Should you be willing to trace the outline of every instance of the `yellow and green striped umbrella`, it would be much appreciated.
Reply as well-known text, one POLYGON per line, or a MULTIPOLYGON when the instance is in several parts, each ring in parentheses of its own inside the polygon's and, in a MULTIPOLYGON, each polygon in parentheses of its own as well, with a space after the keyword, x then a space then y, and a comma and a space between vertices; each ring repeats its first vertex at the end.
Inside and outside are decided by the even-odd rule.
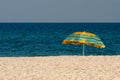
POLYGON ((64 40, 63 39, 63 44, 83 44, 83 56, 84 54, 84 44, 87 45, 93 46, 97 48, 105 48, 105 46, 101 40, 98 36, 92 33, 88 32, 84 32, 86 31, 82 32, 75 32, 70 35, 64 40))

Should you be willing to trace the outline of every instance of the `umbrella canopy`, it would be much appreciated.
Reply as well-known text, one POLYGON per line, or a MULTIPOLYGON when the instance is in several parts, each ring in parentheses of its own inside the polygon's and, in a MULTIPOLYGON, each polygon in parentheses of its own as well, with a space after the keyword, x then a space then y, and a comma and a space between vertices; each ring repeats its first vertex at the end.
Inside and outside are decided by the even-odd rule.
POLYGON ((63 39, 63 44, 83 44, 83 55, 84 53, 84 44, 87 45, 93 46, 97 48, 105 48, 105 46, 101 40, 98 36, 92 33, 88 32, 84 32, 86 31, 82 32, 75 32, 70 35, 64 40, 63 39))

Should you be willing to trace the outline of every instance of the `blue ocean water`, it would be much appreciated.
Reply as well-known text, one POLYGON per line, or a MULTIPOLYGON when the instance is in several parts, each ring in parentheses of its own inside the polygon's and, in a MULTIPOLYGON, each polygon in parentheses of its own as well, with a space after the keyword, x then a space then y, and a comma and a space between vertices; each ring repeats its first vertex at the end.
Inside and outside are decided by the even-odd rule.
POLYGON ((85 54, 86 56, 93 55, 120 55, 120 23, 0 23, 0 55, 1 57, 6 56, 10 57, 13 56, 13 57, 20 56, 52 56, 71 55, 77 55, 81 56, 82 54, 82 45, 66 45, 62 44, 62 42, 67 36, 76 31, 85 31, 92 32, 98 35, 106 46, 106 48, 104 49, 100 49, 89 46, 85 46, 85 54))

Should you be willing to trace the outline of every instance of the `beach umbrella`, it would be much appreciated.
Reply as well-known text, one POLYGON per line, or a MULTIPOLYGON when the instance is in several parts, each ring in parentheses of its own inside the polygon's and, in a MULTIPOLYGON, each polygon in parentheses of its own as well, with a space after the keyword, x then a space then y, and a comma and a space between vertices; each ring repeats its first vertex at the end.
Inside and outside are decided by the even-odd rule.
POLYGON ((72 44, 77 45, 82 44, 83 46, 83 51, 82 52, 84 56, 85 51, 84 53, 85 47, 85 45, 93 46, 97 48, 105 48, 105 46, 99 37, 93 33, 89 32, 84 32, 86 31, 82 32, 75 32, 70 35, 64 40, 63 41, 62 43, 65 44, 72 44))

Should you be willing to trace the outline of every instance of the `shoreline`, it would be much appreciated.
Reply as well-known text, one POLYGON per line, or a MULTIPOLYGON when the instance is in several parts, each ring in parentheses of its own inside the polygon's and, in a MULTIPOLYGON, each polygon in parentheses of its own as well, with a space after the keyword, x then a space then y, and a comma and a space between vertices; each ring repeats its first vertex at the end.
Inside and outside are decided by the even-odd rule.
POLYGON ((37 57, 35 58, 39 57, 37 58, 48 57, 46 58, 51 57, 120 57, 120 55, 83 55, 85 56, 81 55, 60 55, 56 56, 0 56, 0 58, 32 58, 37 57))

